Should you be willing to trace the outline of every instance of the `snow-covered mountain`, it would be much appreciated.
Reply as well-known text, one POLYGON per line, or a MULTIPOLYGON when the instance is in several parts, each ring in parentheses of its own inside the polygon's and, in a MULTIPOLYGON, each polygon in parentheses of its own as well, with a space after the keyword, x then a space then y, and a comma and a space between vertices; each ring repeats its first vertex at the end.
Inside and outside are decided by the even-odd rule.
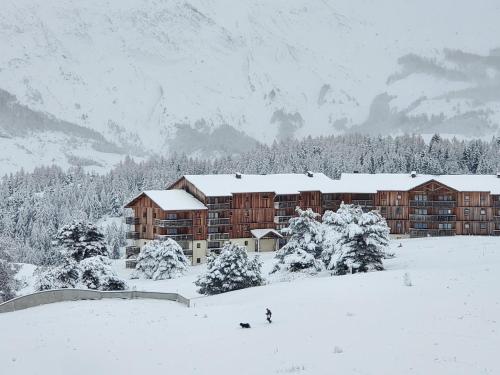
POLYGON ((3 169, 32 166, 52 160, 64 164, 99 164, 104 167, 126 153, 161 152, 172 148, 190 153, 233 152, 251 146, 255 140, 266 142, 291 136, 330 134, 354 131, 391 134, 408 132, 457 134, 488 137, 499 133, 500 115, 500 3, 495 0, 470 1, 328 0, 319 1, 299 0, 196 0, 190 1, 164 0, 3 0, 0 12, 0 132, 0 159, 3 169), (27 126, 18 115, 18 109, 29 118, 42 117, 52 124, 49 128, 27 126))

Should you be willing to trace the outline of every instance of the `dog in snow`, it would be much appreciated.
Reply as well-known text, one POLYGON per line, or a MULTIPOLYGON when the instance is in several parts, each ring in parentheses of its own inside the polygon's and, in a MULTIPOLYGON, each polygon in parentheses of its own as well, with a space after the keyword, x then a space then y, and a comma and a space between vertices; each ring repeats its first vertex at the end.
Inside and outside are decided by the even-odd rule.
POLYGON ((240 327, 243 328, 251 328, 250 324, 248 323, 240 323, 240 327))

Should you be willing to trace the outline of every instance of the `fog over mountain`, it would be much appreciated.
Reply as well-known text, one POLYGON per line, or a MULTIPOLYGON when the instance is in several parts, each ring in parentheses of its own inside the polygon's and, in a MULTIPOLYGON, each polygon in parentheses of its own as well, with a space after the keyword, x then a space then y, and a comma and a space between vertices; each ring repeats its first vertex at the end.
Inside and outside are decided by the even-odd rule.
POLYGON ((278 1, 152 0, 3 0, 0 13, 0 164, 3 172, 44 164, 79 165, 105 169, 128 153, 140 157, 174 150, 194 155, 211 156, 248 150, 257 142, 270 142, 287 138, 356 132, 375 134, 433 133, 486 138, 500 134, 500 4, 497 0, 469 1, 340 0, 336 1, 282 0, 278 1))

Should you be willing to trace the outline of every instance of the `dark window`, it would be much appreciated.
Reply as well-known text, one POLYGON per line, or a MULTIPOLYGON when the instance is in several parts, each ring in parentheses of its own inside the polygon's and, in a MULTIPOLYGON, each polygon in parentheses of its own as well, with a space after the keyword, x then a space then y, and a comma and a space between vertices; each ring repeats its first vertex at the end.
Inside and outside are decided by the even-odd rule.
POLYGON ((480 223, 480 229, 486 229, 486 223, 480 223))
POLYGON ((244 241, 244 245, 247 246, 248 246, 248 241, 244 241))
MULTIPOLYGON (((201 244, 199 243, 197 243, 197 248, 201 248, 201 244)), ((198 259, 199 261, 199 258, 198 259)))
POLYGON ((480 211, 480 215, 486 215, 486 210, 485 209, 481 209, 480 211))
POLYGON ((168 213, 167 215, 167 219, 169 220, 173 220, 177 219, 177 215, 174 213, 168 213))
POLYGON ((196 261, 198 265, 199 264, 201 263, 201 259, 199 258, 198 257, 196 261))

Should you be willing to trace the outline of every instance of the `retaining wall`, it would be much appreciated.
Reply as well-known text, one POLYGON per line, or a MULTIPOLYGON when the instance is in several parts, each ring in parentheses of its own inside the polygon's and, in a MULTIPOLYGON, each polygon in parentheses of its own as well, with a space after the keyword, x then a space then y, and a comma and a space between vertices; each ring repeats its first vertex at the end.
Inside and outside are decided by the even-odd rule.
POLYGON ((4 303, 0 304, 0 313, 15 311, 46 304, 67 301, 92 300, 96 300, 112 298, 125 299, 154 299, 175 301, 190 307, 190 300, 177 293, 147 292, 145 291, 102 291, 83 289, 59 289, 43 291, 15 298, 4 303))

